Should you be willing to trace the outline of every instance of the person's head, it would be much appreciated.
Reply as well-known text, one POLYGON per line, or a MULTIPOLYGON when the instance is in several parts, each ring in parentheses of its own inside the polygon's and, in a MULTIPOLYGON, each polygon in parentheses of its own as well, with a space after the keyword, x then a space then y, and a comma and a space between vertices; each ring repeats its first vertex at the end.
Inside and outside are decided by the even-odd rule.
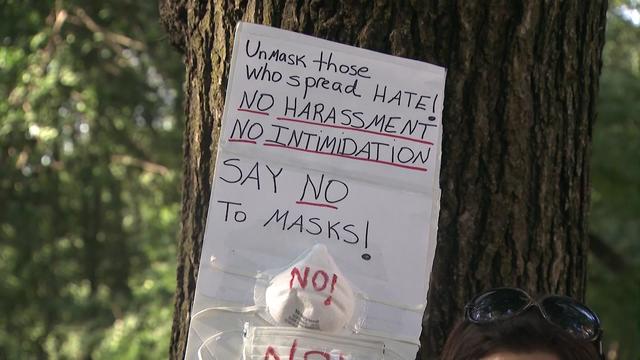
POLYGON ((601 333, 600 324, 596 315, 585 306, 569 298, 557 296, 544 297, 538 302, 533 301, 527 293, 519 289, 504 288, 491 290, 477 296, 467 306, 464 320, 457 324, 447 339, 442 355, 441 360, 600 360, 601 356, 598 350, 601 333))

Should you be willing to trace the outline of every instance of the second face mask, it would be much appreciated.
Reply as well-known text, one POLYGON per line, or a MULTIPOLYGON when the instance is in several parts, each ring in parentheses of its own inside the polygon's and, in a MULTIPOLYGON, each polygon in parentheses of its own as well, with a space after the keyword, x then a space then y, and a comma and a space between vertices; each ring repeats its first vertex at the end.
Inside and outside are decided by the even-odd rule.
POLYGON ((384 356, 384 343, 377 341, 372 341, 353 338, 346 336, 327 335, 317 331, 310 330, 296 329, 289 327, 253 327, 249 326, 245 330, 243 350, 243 360, 294 360, 298 359, 339 360, 383 360, 384 356))

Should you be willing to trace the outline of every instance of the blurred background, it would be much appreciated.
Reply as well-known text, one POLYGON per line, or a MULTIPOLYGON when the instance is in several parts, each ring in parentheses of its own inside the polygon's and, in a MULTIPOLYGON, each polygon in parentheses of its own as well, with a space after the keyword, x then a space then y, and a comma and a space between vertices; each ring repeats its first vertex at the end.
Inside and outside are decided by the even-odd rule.
MULTIPOLYGON (((50 358, 55 359, 159 359, 167 356, 171 329, 175 280, 176 242, 179 224, 183 121, 182 94, 183 64, 159 25, 156 1, 0 0, 0 359, 50 358)), ((592 248, 588 279, 588 303, 602 316, 609 359, 640 359, 640 0, 610 1, 598 110, 599 116, 593 132, 591 238, 592 248)))

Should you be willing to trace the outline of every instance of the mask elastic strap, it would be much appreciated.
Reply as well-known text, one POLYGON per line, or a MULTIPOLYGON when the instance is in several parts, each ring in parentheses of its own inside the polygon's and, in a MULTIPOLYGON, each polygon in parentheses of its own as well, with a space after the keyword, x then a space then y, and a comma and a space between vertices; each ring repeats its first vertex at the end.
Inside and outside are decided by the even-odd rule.
MULTIPOLYGON (((419 346, 421 345, 419 341, 417 343, 415 340, 407 338, 395 336, 391 337, 387 334, 384 334, 373 331, 359 329, 352 332, 355 334, 358 334, 376 338, 383 340, 391 340, 393 341, 411 345, 419 346)), ((390 351, 395 353, 392 349, 390 351)))
POLYGON ((243 277, 251 279, 259 279, 265 277, 261 273, 257 273, 244 272, 240 270, 230 269, 218 264, 217 260, 215 256, 211 256, 209 260, 209 265, 214 269, 225 273, 243 277))
MULTIPOLYGON (((215 311, 221 311, 239 313, 246 313, 255 312, 259 313, 259 310, 263 310, 265 306, 251 305, 249 306, 219 306, 209 307, 201 310, 191 316, 191 321, 195 320, 208 312, 215 311)), ((225 273, 259 281, 268 277, 261 273, 252 273, 229 269, 222 266, 217 263, 215 256, 210 256, 209 265, 214 269, 225 273)))
MULTIPOLYGON (((230 330, 232 331, 222 331, 215 334, 206 339, 200 347, 198 348, 197 353, 198 360, 203 360, 202 356, 202 352, 209 344, 210 343, 215 340, 216 341, 224 334, 226 334, 240 332, 242 333, 242 331, 237 331, 230 330)), ((221 359, 217 359, 217 357, 215 353, 213 353, 213 359, 215 360, 219 360, 221 359)))
POLYGON ((424 312, 425 306, 421 304, 413 306, 408 306, 401 304, 383 301, 371 298, 361 293, 358 293, 358 296, 362 298, 364 301, 380 304, 385 306, 392 307, 408 311, 420 313, 424 312))
MULTIPOLYGON (((361 293, 357 293, 357 295, 366 301, 375 303, 408 311, 420 313, 424 312, 424 305, 407 306, 405 305, 373 299, 361 293)), ((266 277, 263 273, 254 274, 246 273, 239 271, 227 269, 219 265, 215 264, 215 259, 213 255, 210 263, 213 268, 222 272, 230 274, 258 280, 266 278, 266 277)))
MULTIPOLYGON (((360 334, 374 337, 386 340, 391 340, 402 343, 413 345, 420 346, 419 342, 412 338, 400 336, 399 335, 391 336, 387 333, 374 330, 368 330, 359 325, 353 332, 355 334, 360 334)), ((360 292, 358 295, 365 303, 368 302, 378 304, 399 310, 412 312, 421 315, 424 311, 424 305, 408 306, 401 304, 377 300, 370 298, 360 292)))
MULTIPOLYGON (((238 270, 232 270, 218 264, 215 256, 211 256, 209 262, 211 267, 217 270, 225 273, 243 277, 253 279, 264 279, 269 277, 265 274, 260 272, 256 273, 245 272, 238 270)), ((387 306, 409 311, 422 313, 424 310, 424 305, 407 306, 400 304, 378 300, 370 298, 364 294, 358 293, 357 296, 359 296, 363 299, 367 301, 376 303, 387 306)))
POLYGON ((246 306, 242 307, 238 306, 221 306, 209 307, 201 310, 191 316, 191 321, 195 320, 199 317, 208 312, 213 311, 222 311, 238 313, 243 313, 256 312, 263 308, 256 305, 246 306))

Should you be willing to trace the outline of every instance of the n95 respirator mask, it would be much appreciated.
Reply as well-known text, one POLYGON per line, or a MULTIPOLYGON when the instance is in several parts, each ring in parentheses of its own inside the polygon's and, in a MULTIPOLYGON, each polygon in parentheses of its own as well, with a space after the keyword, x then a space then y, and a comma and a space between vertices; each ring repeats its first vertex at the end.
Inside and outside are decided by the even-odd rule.
POLYGON ((343 328, 353 315, 356 302, 355 295, 350 284, 340 271, 325 245, 315 245, 307 255, 283 271, 269 279, 261 279, 256 283, 255 294, 256 304, 264 304, 267 313, 275 324, 323 331, 334 332, 343 328))

